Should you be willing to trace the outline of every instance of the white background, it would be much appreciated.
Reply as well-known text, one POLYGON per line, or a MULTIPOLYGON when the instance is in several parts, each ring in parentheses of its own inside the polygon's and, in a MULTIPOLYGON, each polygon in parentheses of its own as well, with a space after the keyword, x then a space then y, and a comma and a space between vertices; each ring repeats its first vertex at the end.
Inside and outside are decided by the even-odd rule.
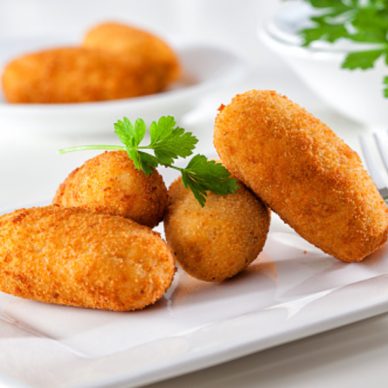
MULTIPOLYGON (((79 39, 89 26, 102 20, 117 19, 134 23, 164 34, 196 40, 216 43, 233 49, 253 65, 253 71, 241 85, 236 85, 236 90, 244 90, 248 88, 273 88, 287 94, 326 121, 354 147, 358 148, 357 137, 362 129, 331 111, 309 91, 277 57, 269 52, 256 38, 256 30, 275 10, 280 1, 260 0, 142 0, 0 0, 0 37, 54 35, 79 39)), ((228 387, 245 386, 286 387, 386 387, 386 364, 388 357, 388 316, 382 316, 367 321, 260 353, 223 365, 158 384, 157 387, 228 387)), ((31 134, 27 136, 13 135, 17 128, 0 128, 0 209, 10 209, 47 200, 52 196, 57 185, 71 169, 90 156, 82 154, 58 157, 57 148, 71 143, 71 139, 42 139, 31 134)), ((211 120, 198 126, 201 145, 206 151, 211 149, 211 120)))
POLYGON ((279 0, 107 0, 0 0, 0 37, 55 35, 76 38, 80 38, 86 29, 95 23, 108 20, 118 20, 130 22, 164 34, 175 35, 186 38, 216 43, 233 48, 250 60, 257 62, 267 61, 268 55, 257 41, 255 33, 258 22, 269 17, 277 7, 279 0))

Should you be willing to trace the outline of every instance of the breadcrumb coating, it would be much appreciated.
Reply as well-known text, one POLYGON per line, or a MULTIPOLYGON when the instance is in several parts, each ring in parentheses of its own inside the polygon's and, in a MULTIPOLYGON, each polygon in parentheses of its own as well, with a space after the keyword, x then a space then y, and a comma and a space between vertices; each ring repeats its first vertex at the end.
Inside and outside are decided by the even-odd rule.
POLYGON ((98 50, 82 47, 66 47, 46 50, 21 56, 7 64, 2 75, 2 84, 4 96, 8 102, 17 103, 64 103, 97 101, 119 99, 140 96, 160 92, 165 88, 168 82, 160 76, 159 71, 155 66, 132 56, 123 58, 108 51, 98 50))
POLYGON ((52 203, 65 207, 80 207, 94 211, 129 218, 141 224, 154 228, 163 218, 168 200, 167 189, 160 174, 156 170, 148 176, 135 168, 125 151, 115 151, 113 152, 105 152, 89 160, 69 174, 65 181, 59 187, 55 197, 52 203))
POLYGON ((347 262, 361 261, 384 244, 387 240, 388 226, 388 210, 376 187, 364 168, 358 155, 349 147, 327 126, 295 103, 273 91, 252 90, 236 96, 229 105, 221 107, 215 123, 214 143, 221 159, 230 172, 240 179, 304 238, 327 253, 347 262))
POLYGON ((166 238, 183 269, 193 276, 201 280, 219 282, 232 277, 246 268, 260 253, 264 245, 269 228, 270 214, 266 206, 240 183, 240 188, 236 193, 225 195, 219 195, 209 192, 207 198, 205 206, 201 207, 191 192, 183 186, 181 177, 169 187, 169 205, 166 217, 164 222, 166 238))
POLYGON ((105 22, 94 27, 88 31, 84 38, 83 46, 89 48, 106 50, 127 57, 135 57, 145 64, 152 65, 155 71, 166 84, 173 82, 179 78, 181 71, 179 60, 173 49, 163 40, 159 37, 149 32, 133 26, 115 22, 105 22))
POLYGON ((81 209, 48 206, 40 208, 22 209, 0 217, 0 291, 37 301, 96 309, 119 311, 138 310, 154 303, 161 298, 170 285, 175 271, 173 255, 166 244, 157 233, 130 220, 121 217, 98 214, 81 209))

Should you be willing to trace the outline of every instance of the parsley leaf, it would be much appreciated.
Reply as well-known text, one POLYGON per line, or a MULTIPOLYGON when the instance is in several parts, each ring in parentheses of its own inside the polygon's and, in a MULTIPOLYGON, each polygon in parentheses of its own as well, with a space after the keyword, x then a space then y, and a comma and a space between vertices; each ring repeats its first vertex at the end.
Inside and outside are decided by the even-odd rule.
POLYGON ((171 116, 163 116, 157 121, 152 122, 149 129, 150 135, 150 143, 146 146, 140 145, 146 134, 147 128, 144 120, 138 119, 133 123, 125 117, 114 124, 114 130, 123 145, 92 145, 72 147, 60 150, 61 153, 84 150, 119 150, 126 151, 129 158, 133 161, 135 168, 142 171, 147 175, 151 174, 157 166, 161 165, 172 168, 181 172, 184 186, 191 190, 200 204, 204 206, 208 191, 223 195, 235 192, 238 188, 238 183, 221 164, 214 161, 209 161, 204 155, 196 155, 191 159, 186 168, 181 168, 173 165, 174 160, 180 157, 186 158, 192 154, 198 139, 191 133, 186 131, 182 128, 176 126, 175 118, 171 116))
POLYGON ((159 159, 160 163, 167 166, 179 157, 185 157, 190 156, 198 141, 198 139, 189 132, 185 132, 183 128, 176 127, 175 119, 171 116, 164 116, 159 119, 157 123, 153 121, 150 127, 150 132, 151 142, 149 147, 153 149, 156 157, 159 159))
POLYGON ((115 132, 121 141, 124 145, 129 157, 133 162, 136 168, 143 170, 146 174, 150 174, 157 165, 154 160, 150 159, 145 153, 140 153, 137 148, 140 143, 143 139, 145 135, 146 131, 146 126, 144 120, 140 119, 136 120, 134 126, 128 118, 125 117, 121 120, 117 121, 114 125, 115 132))
POLYGON ((239 187, 236 179, 232 178, 230 174, 222 164, 212 160, 209 161, 205 156, 200 154, 193 157, 188 164, 186 168, 182 170, 182 181, 185 187, 191 189, 195 197, 202 206, 204 206, 206 200, 207 192, 210 191, 214 193, 224 195, 235 192, 239 187))
POLYGON ((385 50, 378 49, 380 50, 374 50, 358 51, 349 53, 345 58, 342 64, 342 68, 353 70, 354 69, 360 69, 364 70, 368 69, 373 68, 375 63, 379 57, 385 54, 385 50))
POLYGON ((309 3, 316 8, 329 8, 334 6, 335 5, 342 5, 340 1, 326 0, 310 0, 309 3))
POLYGON ((140 119, 135 120, 135 126, 131 122, 126 116, 121 120, 117 121, 114 125, 115 132, 121 141, 126 147, 131 148, 138 146, 143 139, 145 135, 146 131, 146 126, 144 120, 140 119))
POLYGON ((384 87, 383 92, 385 97, 388 98, 388 76, 385 76, 383 80, 384 87))
POLYGON ((317 40, 324 40, 330 42, 334 42, 339 39, 344 37, 348 33, 345 27, 341 25, 322 24, 318 26, 313 28, 307 28, 302 30, 301 33, 303 37, 304 41, 303 46, 309 46, 313 42, 317 40))
MULTIPOLYGON (((324 41, 332 43, 342 39, 359 43, 372 44, 376 46, 372 49, 361 50, 354 51, 347 54, 341 66, 342 68, 350 70, 358 69, 363 70, 367 70, 373 68, 380 57, 384 56, 387 65, 388 63, 388 0, 370 0, 366 1, 356 0, 303 0, 308 3, 316 12, 310 17, 311 27, 301 29, 299 32, 303 40, 302 45, 307 47, 316 41, 324 41)), ((388 98, 388 86, 384 79, 385 88, 384 91, 384 96, 388 98)))

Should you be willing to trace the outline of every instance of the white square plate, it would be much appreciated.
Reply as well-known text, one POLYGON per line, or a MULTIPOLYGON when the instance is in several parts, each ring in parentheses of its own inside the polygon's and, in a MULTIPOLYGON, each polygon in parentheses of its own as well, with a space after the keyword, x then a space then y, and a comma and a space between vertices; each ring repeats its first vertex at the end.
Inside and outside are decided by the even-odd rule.
POLYGON ((140 312, 120 313, 87 310, 44 304, 0 294, 0 381, 9 384, 45 387, 78 386, 135 385, 148 383, 213 365, 277 345, 347 324, 388 311, 388 245, 361 264, 344 264, 322 253, 299 237, 274 216, 271 229, 264 251, 246 272, 223 284, 211 284, 194 280, 178 269, 174 283, 163 300, 152 307, 140 312))

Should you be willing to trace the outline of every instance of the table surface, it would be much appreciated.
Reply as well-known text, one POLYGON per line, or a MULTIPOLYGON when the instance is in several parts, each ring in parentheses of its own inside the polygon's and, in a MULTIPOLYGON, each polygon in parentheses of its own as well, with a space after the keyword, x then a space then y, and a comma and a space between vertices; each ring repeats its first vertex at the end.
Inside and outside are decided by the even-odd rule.
MULTIPOLYGON (((254 354, 231 362, 155 384, 151 387, 160 388, 171 388, 184 386, 219 387, 223 388, 240 386, 249 387, 257 386, 274 387, 365 387, 386 387, 386 362, 388 358, 388 314, 345 327, 254 354)), ((48 202, 53 195, 57 186, 70 171, 85 160, 91 157, 91 153, 82 153, 60 156, 57 152, 58 147, 83 143, 84 139, 80 138, 44 139, 24 134, 19 134, 16 129, 0 128, 2 132, 0 144, 0 202, 2 210, 48 202)), ((354 148, 358 150, 358 135, 366 129, 336 114, 317 98, 282 64, 270 67, 258 67, 251 72, 245 81, 231 90, 219 92, 216 101, 227 102, 232 93, 253 88, 278 90, 304 106, 326 122, 354 148)), ((199 148, 203 152, 213 152, 211 138, 212 118, 206 116, 191 125, 200 138, 199 148)), ((102 140, 95 138, 92 143, 102 140)))

